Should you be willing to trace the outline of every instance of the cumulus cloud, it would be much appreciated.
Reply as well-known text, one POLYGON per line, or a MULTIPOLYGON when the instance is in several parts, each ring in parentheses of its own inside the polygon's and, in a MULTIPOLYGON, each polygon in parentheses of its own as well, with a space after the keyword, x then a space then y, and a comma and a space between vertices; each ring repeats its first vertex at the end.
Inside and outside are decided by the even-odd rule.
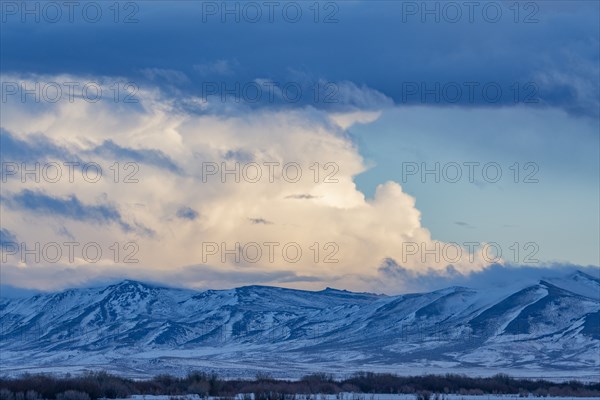
POLYGON ((252 284, 278 286, 297 286, 301 282, 306 288, 322 289, 324 284, 320 277, 304 275, 294 271, 279 269, 267 271, 257 268, 231 268, 215 267, 204 265, 193 265, 183 267, 169 271, 169 278, 165 279, 166 271, 151 269, 124 269, 115 265, 105 266, 101 269, 91 264, 83 264, 76 267, 62 265, 49 268, 38 265, 33 265, 26 268, 12 266, 8 266, 1 271, 2 280, 14 285, 0 285, 1 297, 17 297, 10 294, 20 292, 19 297, 30 294, 32 290, 55 291, 63 288, 103 286, 126 279, 141 280, 145 282, 153 283, 163 286, 192 288, 200 290, 209 289, 225 289, 252 284))
MULTIPOLYGON (((371 199, 357 189, 353 178, 366 170, 366 165, 346 130, 350 125, 376 119, 378 114, 352 111, 331 113, 311 107, 291 109, 264 108, 248 112, 203 113, 190 111, 156 87, 142 87, 137 95, 140 103, 128 104, 104 100, 93 103, 80 98, 36 106, 17 100, 7 102, 3 127, 22 148, 36 148, 38 158, 62 163, 69 154, 80 154, 103 168, 102 179, 92 182, 79 178, 57 182, 10 179, 2 188, 3 226, 24 240, 48 243, 62 229, 82 243, 96 242, 105 250, 103 258, 94 262, 94 273, 101 277, 116 268, 122 274, 147 274, 167 280, 188 265, 204 265, 217 271, 253 270, 271 276, 267 282, 285 281, 288 286, 309 287, 335 282, 348 289, 365 289, 369 280, 379 277, 381 261, 390 258, 416 274, 447 270, 450 263, 460 274, 483 269, 488 262, 478 253, 471 256, 467 250, 450 262, 444 259, 421 259, 418 249, 442 246, 421 223, 421 216, 414 199, 395 182, 380 183, 371 199), (46 153, 34 144, 41 133, 48 143, 46 153), (125 255, 132 253, 135 248, 135 264, 127 264, 125 255), (134 180, 124 181, 126 174, 134 172, 134 180), (128 160, 133 166, 131 171, 125 170, 128 160), (405 244, 412 244, 410 258, 405 244), (284 279, 275 277, 284 270, 284 279)), ((91 271, 84 254, 67 264, 62 260, 42 266, 50 271, 57 267, 91 271)), ((353 86, 349 88, 351 98, 373 98, 368 88, 353 86)), ((17 253, 9 262, 26 269, 32 267, 32 260, 22 260, 17 253)), ((48 77, 54 81, 82 81, 76 76, 48 77)), ((53 283, 38 280, 38 289, 53 283)), ((188 98, 188 104, 199 99, 188 98)))
POLYGON ((376 280, 380 291, 391 293, 422 292, 436 290, 452 286, 459 286, 479 289, 486 288, 505 288, 516 290, 536 283, 542 280, 549 280, 560 279, 580 271, 598 279, 600 275, 599 267, 551 263, 536 265, 492 264, 486 268, 467 274, 463 274, 451 266, 443 270, 431 270, 426 273, 420 273, 400 266, 392 259, 386 259, 379 268, 379 276, 376 280))

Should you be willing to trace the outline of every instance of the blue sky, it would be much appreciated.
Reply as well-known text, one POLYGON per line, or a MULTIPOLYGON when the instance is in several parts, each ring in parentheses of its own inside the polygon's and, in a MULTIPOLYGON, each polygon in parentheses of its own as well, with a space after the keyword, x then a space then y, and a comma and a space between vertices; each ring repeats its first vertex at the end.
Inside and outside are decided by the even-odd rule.
MULTIPOLYGON (((64 5, 58 18, 50 8, 23 14, 24 3, 3 4, 0 67, 3 81, 2 162, 94 161, 107 172, 115 162, 140 169, 140 185, 32 185, 12 179, 2 187, 2 237, 45 243, 54 235, 84 240, 136 242, 152 280, 169 280, 164 271, 206 264, 180 254, 193 243, 215 239, 235 242, 256 236, 311 243, 321 229, 334 239, 319 237, 317 242, 338 242, 349 272, 328 265, 323 274, 313 265, 251 265, 259 277, 246 283, 284 283, 345 286, 355 289, 370 289, 363 277, 376 277, 378 266, 407 240, 431 243, 498 242, 508 263, 527 264, 532 250, 540 264, 599 265, 600 42, 599 3, 591 1, 480 2, 471 11, 462 3, 369 1, 319 2, 280 2, 270 18, 265 3, 228 2, 229 15, 218 1, 120 2, 117 9, 91 2, 103 12, 95 23, 77 7, 70 22, 64 5), (199 186, 197 161, 268 161, 270 157, 282 161, 337 163, 341 183, 333 189, 314 185, 256 189, 256 205, 245 187, 199 186), (11 92, 13 82, 101 82, 106 98, 97 103, 31 101, 11 92), (115 82, 128 82, 134 85, 136 103, 109 102, 115 82), (215 215, 223 216, 222 203, 240 214, 216 227, 215 215), (488 164, 503 173, 496 183, 481 171, 488 164), (33 233, 23 226, 46 219, 45 228, 33 233), (420 172, 440 165, 441 180, 420 172), (460 166, 461 177, 454 182, 441 172, 453 173, 460 166), (166 249, 160 263, 153 251, 156 246, 166 249), (248 223, 248 231, 238 237, 236 227, 248 223), (306 200, 301 207, 289 205, 292 198, 306 200), (474 180, 467 179, 468 165, 474 165, 474 180), (252 101, 255 88, 262 89, 260 100, 252 101), (259 22, 249 21, 260 10, 259 22)), ((18 262, 2 278, 17 286, 43 288, 61 286, 33 280, 18 262)), ((70 263, 54 267, 81 272, 73 284, 119 275, 108 267, 109 273, 70 263)), ((197 280, 189 284, 200 286, 240 284, 239 280, 197 280)), ((208 267, 235 273, 241 266, 209 261, 208 267)), ((427 262, 407 267, 416 273, 429 273, 427 262)), ((482 268, 466 265, 462 270, 466 275, 482 268)), ((124 270, 126 275, 139 276, 139 268, 124 270)), ((407 290, 400 282, 388 291, 407 290)))

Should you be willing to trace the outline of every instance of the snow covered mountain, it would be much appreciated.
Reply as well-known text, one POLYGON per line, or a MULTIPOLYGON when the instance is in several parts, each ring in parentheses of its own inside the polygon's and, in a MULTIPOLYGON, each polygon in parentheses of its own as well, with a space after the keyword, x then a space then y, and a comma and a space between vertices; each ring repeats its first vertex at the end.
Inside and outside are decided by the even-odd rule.
POLYGON ((211 290, 203 292, 158 287, 130 280, 99 289, 73 289, 54 294, 37 295, 26 299, 0 299, 0 357, 2 373, 80 371, 86 369, 105 369, 134 377, 161 373, 182 374, 195 369, 213 370, 227 376, 253 376, 258 372, 267 372, 275 376, 292 377, 316 371, 344 374, 360 370, 418 373, 464 372, 481 375, 503 372, 524 376, 596 377, 600 368, 600 280, 582 272, 558 280, 541 280, 537 284, 512 292, 453 287, 428 293, 387 296, 330 289, 313 292, 272 287, 250 286, 229 290, 211 290))

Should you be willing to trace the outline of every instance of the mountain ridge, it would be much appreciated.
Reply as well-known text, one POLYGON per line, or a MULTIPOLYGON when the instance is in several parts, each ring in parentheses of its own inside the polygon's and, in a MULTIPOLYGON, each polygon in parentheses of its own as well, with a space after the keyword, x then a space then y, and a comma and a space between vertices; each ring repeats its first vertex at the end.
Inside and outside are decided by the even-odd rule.
POLYGON ((310 291, 255 285, 230 289, 197 291, 191 289, 171 288, 128 279, 103 287, 71 289, 57 293, 39 294, 23 299, 4 299, 0 304, 0 354, 3 374, 24 371, 76 371, 98 368, 135 375, 154 374, 177 371, 183 374, 191 369, 216 370, 227 375, 253 376, 258 370, 288 376, 333 369, 354 370, 398 371, 403 368, 448 371, 475 369, 480 371, 522 373, 590 374, 600 368, 600 296, 595 296, 596 280, 583 274, 550 281, 542 279, 519 290, 490 291, 456 286, 434 291, 393 296, 332 289, 310 291))

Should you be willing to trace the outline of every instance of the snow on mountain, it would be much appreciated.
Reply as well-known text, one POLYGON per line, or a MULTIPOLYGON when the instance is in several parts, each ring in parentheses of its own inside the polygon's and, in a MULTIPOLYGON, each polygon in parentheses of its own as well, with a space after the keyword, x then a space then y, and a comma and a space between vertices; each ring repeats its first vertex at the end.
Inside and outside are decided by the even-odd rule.
POLYGON ((2 373, 76 371, 101 368, 134 376, 168 373, 181 374, 193 369, 215 370, 226 375, 252 376, 259 371, 290 377, 321 370, 336 373, 366 370, 416 373, 474 371, 479 374, 502 372, 523 375, 597 376, 600 365, 600 280, 580 272, 562 279, 544 280, 515 292, 504 293, 453 287, 433 292, 388 296, 329 289, 315 292, 260 286, 249 286, 228 290, 197 291, 159 287, 129 280, 102 288, 69 290, 52 294, 40 294, 24 299, 1 299, 0 304, 0 357, 2 373))
POLYGON ((600 277, 594 277, 580 271, 578 271, 562 279, 548 279, 549 282, 561 288, 584 296, 596 299, 600 302, 600 277))

